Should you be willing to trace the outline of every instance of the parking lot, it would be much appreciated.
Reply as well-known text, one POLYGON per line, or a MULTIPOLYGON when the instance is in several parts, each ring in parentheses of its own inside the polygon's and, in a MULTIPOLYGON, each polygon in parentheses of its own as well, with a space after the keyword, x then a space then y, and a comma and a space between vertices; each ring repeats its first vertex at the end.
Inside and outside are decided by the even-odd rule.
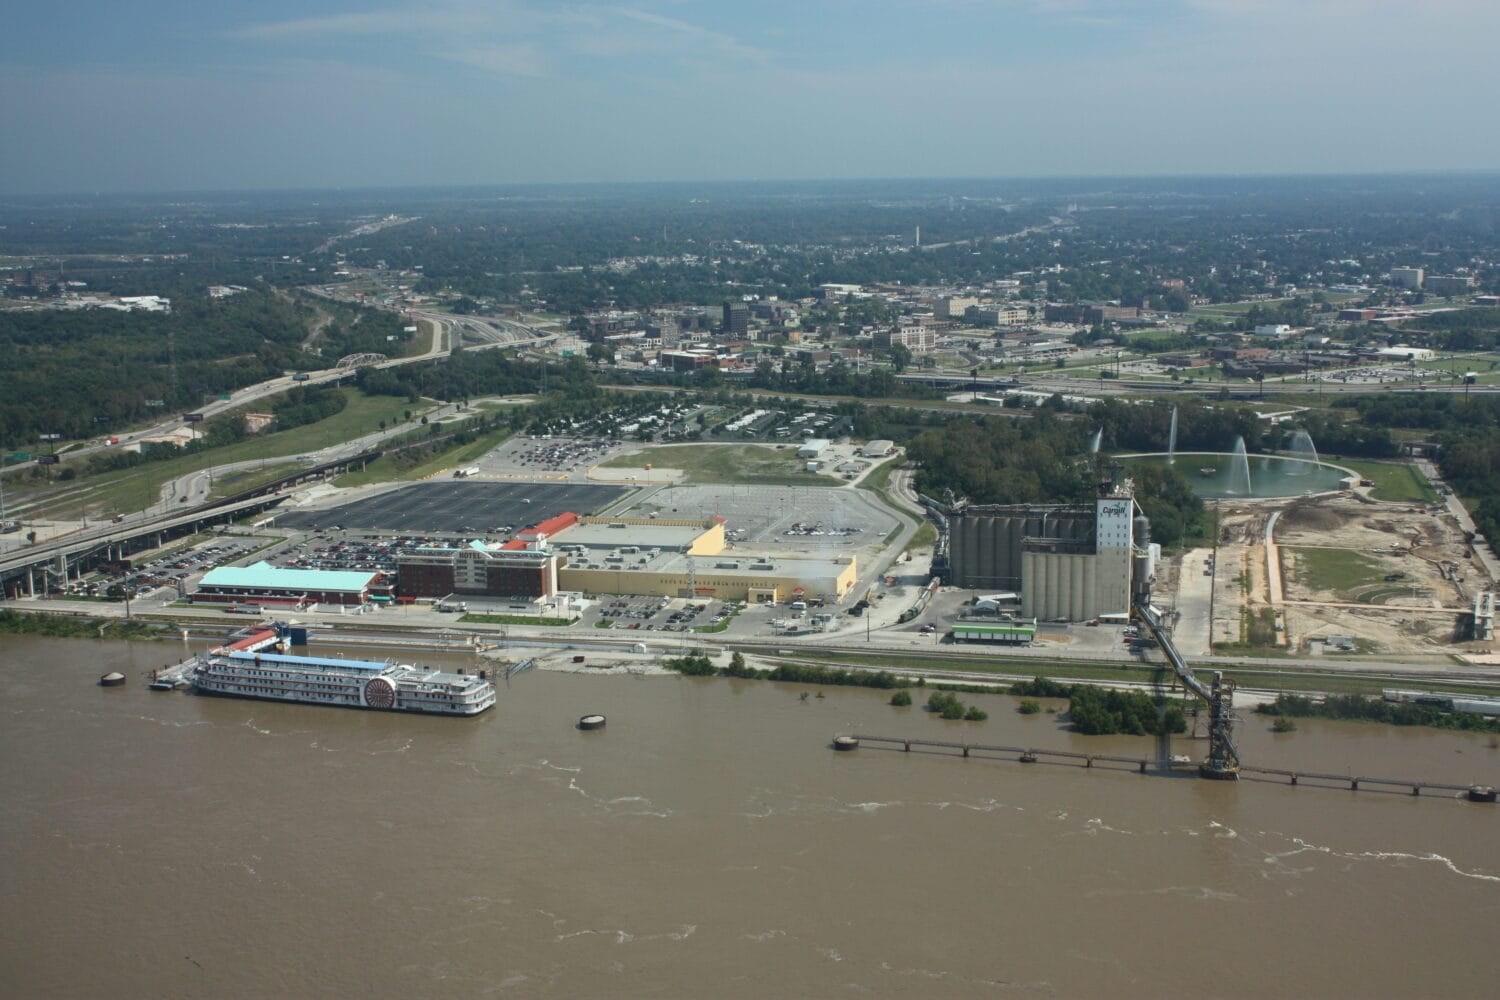
POLYGON ((123 570, 109 563, 102 563, 97 578, 70 583, 66 591, 54 590, 53 595, 69 594, 75 596, 96 597, 109 596, 110 587, 120 587, 132 599, 150 598, 167 602, 177 600, 177 586, 189 578, 241 559, 264 544, 265 540, 260 538, 238 538, 197 546, 144 560, 132 560, 130 569, 123 570))
POLYGON ((354 570, 377 571, 395 575, 400 551, 428 546, 451 544, 451 540, 423 535, 349 536, 340 532, 332 536, 320 534, 287 544, 269 561, 276 565, 290 568, 324 570, 354 570))
POLYGON ((462 480, 415 484, 331 508, 293 511, 277 516, 278 527, 302 529, 336 528, 383 532, 468 535, 503 533, 508 525, 516 530, 568 511, 582 515, 595 514, 628 493, 628 488, 588 484, 482 482, 462 480))
POLYGON ((1417 381, 1431 378, 1434 382, 1450 374, 1446 372, 1436 372, 1418 367, 1414 369, 1408 365, 1396 366, 1362 367, 1322 373, 1308 373, 1306 380, 1321 380, 1326 382, 1352 385, 1397 383, 1417 381))
POLYGON ((733 619, 741 606, 736 602, 705 600, 691 601, 683 598, 647 597, 606 597, 585 615, 582 625, 615 631, 690 633, 703 629, 711 629, 733 619))
POLYGON ((731 546, 742 546, 760 551, 827 559, 835 555, 874 553, 898 522, 895 516, 858 490, 816 487, 715 485, 673 486, 643 497, 621 514, 641 517, 650 516, 691 518, 717 516, 725 518, 726 538, 731 546))
POLYGON ((525 474, 546 473, 566 474, 582 473, 607 458, 622 446, 622 442, 617 439, 597 437, 561 438, 532 436, 513 438, 489 452, 476 463, 483 474, 521 473, 525 474))

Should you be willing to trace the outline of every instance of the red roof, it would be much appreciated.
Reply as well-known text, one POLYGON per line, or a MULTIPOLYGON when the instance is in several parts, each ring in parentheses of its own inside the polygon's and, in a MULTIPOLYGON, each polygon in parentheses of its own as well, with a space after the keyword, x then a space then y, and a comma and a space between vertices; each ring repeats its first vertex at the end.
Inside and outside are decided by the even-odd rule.
POLYGON ((533 538, 545 535, 551 536, 578 522, 579 517, 576 513, 566 512, 543 521, 531 529, 522 531, 519 536, 533 538))
POLYGON ((531 528, 523 530, 514 538, 502 546, 502 550, 523 550, 530 543, 544 537, 549 537, 558 533, 578 522, 579 516, 572 512, 566 512, 543 521, 531 528))
POLYGON ((271 639, 275 638, 277 634, 275 629, 260 629, 241 639, 222 647, 227 650, 245 650, 271 639))

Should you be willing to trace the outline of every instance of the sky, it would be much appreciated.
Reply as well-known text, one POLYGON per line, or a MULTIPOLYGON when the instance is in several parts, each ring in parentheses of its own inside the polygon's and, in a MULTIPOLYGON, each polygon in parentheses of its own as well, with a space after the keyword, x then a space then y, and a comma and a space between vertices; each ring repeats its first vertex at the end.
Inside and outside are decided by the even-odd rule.
POLYGON ((11 7, 0 33, 0 194, 21 194, 466 185, 551 182, 1387 172, 1500 169, 1496 98, 1500 88, 1500 3, 1487 0, 645 0, 609 4, 532 0, 54 0, 11 7))

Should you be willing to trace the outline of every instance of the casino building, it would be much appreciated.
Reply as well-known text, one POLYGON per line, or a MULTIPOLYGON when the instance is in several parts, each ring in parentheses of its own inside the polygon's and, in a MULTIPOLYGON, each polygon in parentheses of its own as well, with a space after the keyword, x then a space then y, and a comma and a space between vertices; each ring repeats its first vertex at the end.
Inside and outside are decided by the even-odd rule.
POLYGON ((746 601, 750 603, 778 602, 801 596, 821 596, 830 601, 840 600, 853 588, 857 572, 853 556, 813 559, 728 553, 723 519, 700 520, 659 518, 587 517, 567 513, 538 524, 498 547, 475 541, 460 546, 410 549, 399 555, 399 591, 402 597, 447 598, 491 598, 542 602, 558 593, 622 594, 746 601))
POLYGON ((424 547, 409 550, 400 556, 398 577, 400 596, 439 598, 451 596, 476 596, 533 600, 549 597, 557 592, 557 558, 552 552, 489 546, 475 541, 455 548, 424 547))
POLYGON ((533 601, 550 597, 558 592, 558 560, 548 543, 553 536, 578 522, 579 516, 570 512, 543 521, 518 533, 515 538, 496 547, 477 540, 456 547, 424 547, 405 550, 397 560, 400 596, 434 598, 474 596, 533 601))
POLYGON ((354 606, 392 600, 394 589, 392 582, 382 573, 367 571, 333 571, 276 567, 263 561, 247 567, 219 567, 207 573, 190 597, 192 603, 257 605, 300 609, 314 604, 354 606))

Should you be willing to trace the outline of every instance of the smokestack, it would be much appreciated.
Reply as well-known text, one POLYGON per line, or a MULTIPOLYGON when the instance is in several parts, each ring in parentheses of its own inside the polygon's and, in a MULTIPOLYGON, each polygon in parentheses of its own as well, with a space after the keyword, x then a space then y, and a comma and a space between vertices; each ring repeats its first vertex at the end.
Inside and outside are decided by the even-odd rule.
POLYGON ((915 247, 921 247, 921 230, 920 225, 915 227, 915 247))

